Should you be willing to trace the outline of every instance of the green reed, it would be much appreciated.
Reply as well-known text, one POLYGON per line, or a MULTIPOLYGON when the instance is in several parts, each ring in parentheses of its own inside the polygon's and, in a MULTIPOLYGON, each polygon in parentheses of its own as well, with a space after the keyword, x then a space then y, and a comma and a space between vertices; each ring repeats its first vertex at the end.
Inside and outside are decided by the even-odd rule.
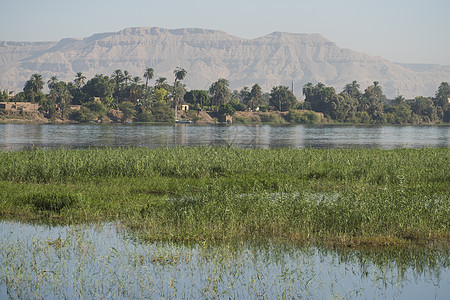
POLYGON ((370 244, 395 244, 409 242, 419 243, 433 239, 448 240, 450 220, 450 149, 404 149, 390 150, 368 149, 241 149, 230 147, 182 147, 158 149, 132 148, 109 148, 78 150, 52 150, 36 149, 14 152, 0 152, 0 214, 5 216, 31 218, 48 218, 65 222, 118 219, 140 232, 143 237, 156 241, 236 241, 265 239, 291 241, 310 241, 349 245, 370 244))

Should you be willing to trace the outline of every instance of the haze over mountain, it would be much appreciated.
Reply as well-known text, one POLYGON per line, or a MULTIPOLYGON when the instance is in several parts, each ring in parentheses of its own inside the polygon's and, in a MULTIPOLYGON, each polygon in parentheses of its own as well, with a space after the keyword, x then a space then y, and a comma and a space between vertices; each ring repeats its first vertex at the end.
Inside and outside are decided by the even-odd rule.
POLYGON ((40 73, 46 81, 55 74, 59 80, 72 81, 77 72, 82 72, 88 79, 97 74, 111 75, 115 69, 127 70, 134 76, 142 76, 146 67, 152 67, 155 71, 155 78, 162 76, 172 81, 175 67, 183 67, 188 72, 185 81, 189 89, 206 89, 219 78, 227 78, 232 89, 260 84, 264 91, 269 92, 272 87, 282 84, 290 87, 293 80, 297 97, 301 96, 303 85, 308 82, 316 83, 321 82, 326 85, 334 86, 339 93, 347 83, 357 80, 363 90, 374 81, 379 81, 385 94, 391 98, 400 94, 410 98, 421 95, 426 96, 433 96, 441 82, 450 80, 450 66, 395 63, 382 58, 342 48, 318 34, 297 34, 277 32, 251 40, 235 37, 220 31, 200 29, 170 29, 154 28, 129 28, 113 33, 102 33, 81 39, 64 39, 58 42, 0 42, 0 88, 20 91, 33 73, 40 73))

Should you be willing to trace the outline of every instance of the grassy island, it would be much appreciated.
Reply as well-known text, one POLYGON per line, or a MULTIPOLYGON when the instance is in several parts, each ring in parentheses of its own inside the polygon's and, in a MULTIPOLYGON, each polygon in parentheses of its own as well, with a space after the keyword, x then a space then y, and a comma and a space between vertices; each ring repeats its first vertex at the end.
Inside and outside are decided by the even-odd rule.
POLYGON ((370 245, 394 245, 438 241, 448 243, 450 235, 450 149, 404 149, 390 150, 368 149, 241 149, 229 147, 183 147, 159 149, 129 148, 72 150, 63 149, 57 150, 33 149, 25 151, 0 152, 0 217, 5 218, 18 218, 28 220, 48 220, 67 224, 103 220, 118 220, 149 241, 209 242, 275 241, 288 242, 307 242, 349 246, 370 245))

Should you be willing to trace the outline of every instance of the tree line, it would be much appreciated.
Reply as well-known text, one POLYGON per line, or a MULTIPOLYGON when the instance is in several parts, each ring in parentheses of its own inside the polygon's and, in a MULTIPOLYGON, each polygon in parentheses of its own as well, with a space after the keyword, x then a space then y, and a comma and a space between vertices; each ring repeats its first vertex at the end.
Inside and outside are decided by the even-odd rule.
MULTIPOLYGON (((110 76, 98 74, 89 80, 79 71, 72 82, 64 82, 53 76, 45 83, 41 75, 36 73, 26 82, 22 91, 9 101, 39 103, 41 112, 48 118, 53 119, 57 118, 74 120, 79 122, 104 121, 173 122, 177 117, 177 111, 181 103, 188 103, 193 110, 207 110, 232 115, 237 111, 282 111, 287 121, 293 123, 306 123, 297 110, 310 110, 322 113, 329 122, 373 124, 429 124, 450 122, 450 85, 446 82, 441 83, 436 92, 435 97, 431 98, 420 96, 411 101, 399 96, 388 102, 382 91, 382 87, 376 81, 362 92, 357 81, 347 84, 341 92, 337 94, 333 87, 328 87, 319 82, 315 85, 308 83, 303 86, 304 101, 298 101, 292 91, 286 85, 274 86, 269 93, 263 93, 261 87, 256 83, 251 88, 247 87, 231 92, 229 80, 221 78, 211 84, 208 90, 193 89, 188 91, 183 81, 188 73, 185 69, 178 67, 173 72, 173 83, 164 77, 157 77, 152 85, 154 70, 149 67, 144 70, 143 77, 133 76, 127 71, 115 70, 110 76), (46 83, 48 88, 48 94, 43 92, 46 83), (80 105, 76 110, 73 105, 80 105)), ((0 101, 7 101, 9 96, 5 93, 0 93, 0 101)))
POLYGON ((412 100, 407 100, 401 95, 390 101, 387 100, 378 82, 376 81, 362 92, 358 83, 355 81, 346 85, 341 93, 337 94, 333 87, 327 87, 320 82, 314 86, 310 82, 303 87, 303 93, 306 98, 303 107, 317 112, 321 112, 332 120, 348 123, 387 124, 423 124, 446 123, 450 122, 450 107, 449 103, 450 93, 450 85, 446 82, 442 82, 438 88, 434 98, 419 96, 412 100))

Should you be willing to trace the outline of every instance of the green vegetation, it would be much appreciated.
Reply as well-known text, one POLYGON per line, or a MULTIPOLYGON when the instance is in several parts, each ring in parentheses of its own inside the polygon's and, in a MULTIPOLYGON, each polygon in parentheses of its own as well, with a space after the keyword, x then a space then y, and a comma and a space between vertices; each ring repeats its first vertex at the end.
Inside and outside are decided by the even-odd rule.
MULTIPOLYGON (((255 114, 259 111, 268 112, 291 112, 282 115, 286 120, 273 120, 273 114, 269 116, 269 123, 313 124, 318 122, 364 124, 397 124, 401 125, 438 124, 450 122, 450 85, 443 81, 438 88, 434 98, 421 96, 407 100, 401 95, 390 101, 383 95, 382 88, 377 81, 361 92, 360 85, 355 81, 346 85, 341 93, 337 94, 333 87, 328 87, 319 82, 315 85, 308 83, 303 86, 304 102, 299 101, 287 86, 274 86, 269 93, 263 93, 260 86, 256 83, 251 88, 245 87, 239 90, 231 91, 229 87, 230 83, 226 78, 220 78, 211 84, 208 90, 195 89, 188 91, 183 81, 187 75, 187 71, 179 67, 174 70, 174 80, 173 85, 168 84, 165 77, 156 78, 154 86, 148 84, 154 78, 154 71, 151 67, 144 70, 145 84, 139 76, 132 76, 128 71, 116 70, 109 77, 99 73, 89 80, 79 71, 72 82, 59 81, 56 76, 52 76, 47 82, 49 94, 43 94, 44 82, 41 75, 34 73, 26 83, 23 90, 10 100, 6 92, 0 93, 0 99, 20 102, 25 101, 39 103, 41 111, 47 119, 54 120, 59 119, 78 122, 174 122, 178 117, 178 111, 183 103, 188 103, 190 108, 198 111, 205 110, 210 114, 231 115, 239 111, 251 112, 255 114), (103 105, 102 109, 92 105, 92 101, 103 105), (318 120, 313 112, 320 113, 323 117, 318 120), (307 113, 295 114, 296 111, 310 111, 307 113), (166 115, 173 114, 173 118, 166 115)), ((238 115, 237 122, 264 122, 265 116, 245 118, 238 115)), ((181 118, 189 118, 188 114, 180 115, 181 118)), ((196 121, 203 121, 197 116, 196 121)))
POLYGON ((449 241, 450 209, 450 196, 449 149, 351 150, 309 149, 244 149, 208 147, 192 148, 149 149, 137 148, 124 149, 50 150, 34 149, 27 151, 0 153, 0 215, 4 217, 19 217, 27 219, 48 218, 66 223, 81 222, 93 220, 118 220, 135 230, 144 238, 151 241, 220 242, 275 240, 290 242, 309 242, 339 244, 354 246, 364 244, 383 245, 426 242, 432 240, 449 241))
POLYGON ((433 99, 425 97, 419 96, 412 100, 408 101, 402 96, 398 96, 392 101, 388 101, 382 92, 382 89, 377 80, 362 93, 359 89, 359 85, 355 80, 351 84, 347 84, 344 89, 340 94, 336 94, 335 89, 331 87, 326 87, 322 82, 314 86, 310 83, 306 84, 303 89, 303 93, 306 97, 303 109, 311 109, 317 112, 321 112, 332 120, 344 123, 383 124, 427 124, 446 123, 450 122, 450 85, 446 82, 441 83, 433 99))

